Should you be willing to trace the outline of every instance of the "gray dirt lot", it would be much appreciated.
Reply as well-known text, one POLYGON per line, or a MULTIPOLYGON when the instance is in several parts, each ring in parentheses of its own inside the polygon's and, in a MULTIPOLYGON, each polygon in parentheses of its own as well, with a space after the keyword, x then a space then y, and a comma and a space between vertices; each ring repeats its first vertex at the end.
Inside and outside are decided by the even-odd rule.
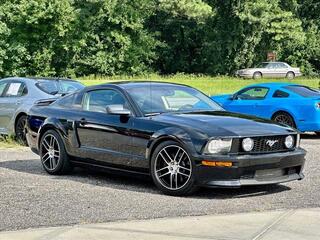
POLYGON ((108 174, 85 170, 77 169, 70 176, 50 176, 43 171, 37 156, 32 154, 27 150, 22 151, 0 150, 0 231, 43 226, 52 226, 103 222, 120 220, 141 219, 193 215, 200 215, 220 213, 229 213, 283 209, 291 209, 309 207, 320 207, 320 166, 318 162, 320 153, 320 138, 308 136, 302 140, 302 145, 308 152, 305 170, 306 178, 302 181, 298 181, 277 186, 253 187, 238 189, 203 189, 191 197, 171 197, 160 194, 150 180, 108 174))

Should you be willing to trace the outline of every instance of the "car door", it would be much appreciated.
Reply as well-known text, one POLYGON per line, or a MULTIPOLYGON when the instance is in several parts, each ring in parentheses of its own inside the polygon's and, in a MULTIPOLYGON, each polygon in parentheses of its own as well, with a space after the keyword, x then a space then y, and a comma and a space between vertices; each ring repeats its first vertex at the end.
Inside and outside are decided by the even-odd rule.
POLYGON ((259 116, 263 117, 264 113, 264 105, 263 103, 266 99, 267 95, 269 91, 269 88, 256 86, 257 87, 249 87, 242 90, 235 94, 232 100, 228 101, 223 107, 229 111, 259 116))
POLYGON ((276 72, 275 63, 268 63, 262 71, 263 77, 265 77, 270 78, 275 77, 276 72))
POLYGON ((134 116, 128 116, 108 114, 106 110, 108 105, 122 105, 130 110, 130 106, 125 96, 119 91, 115 89, 101 89, 86 92, 83 97, 81 114, 78 114, 79 118, 76 122, 77 130, 80 146, 80 153, 82 157, 94 159, 108 164, 123 165, 130 166, 132 163, 131 155, 129 146, 131 145, 132 139, 130 135, 130 130, 132 126, 134 116))
POLYGON ((4 132, 9 133, 14 129, 11 129, 10 128, 10 123, 12 124, 12 128, 14 127, 14 118, 16 115, 17 110, 18 110, 23 103, 24 99, 28 92, 26 84, 22 81, 16 80, 10 80, 12 81, 8 81, 4 91, 1 98, 1 105, 0 120, 1 128, 3 128, 4 132))

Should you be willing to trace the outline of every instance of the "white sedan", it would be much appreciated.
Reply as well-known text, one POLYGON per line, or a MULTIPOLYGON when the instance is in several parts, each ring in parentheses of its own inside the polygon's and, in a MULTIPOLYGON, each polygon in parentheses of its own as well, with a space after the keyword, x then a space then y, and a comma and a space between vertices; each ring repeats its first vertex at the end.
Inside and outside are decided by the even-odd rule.
POLYGON ((299 68, 294 68, 287 64, 288 63, 280 62, 263 62, 256 68, 250 68, 238 70, 236 73, 237 76, 247 78, 259 79, 263 77, 274 78, 280 78, 285 77, 289 79, 293 79, 296 77, 302 76, 302 74, 299 68))

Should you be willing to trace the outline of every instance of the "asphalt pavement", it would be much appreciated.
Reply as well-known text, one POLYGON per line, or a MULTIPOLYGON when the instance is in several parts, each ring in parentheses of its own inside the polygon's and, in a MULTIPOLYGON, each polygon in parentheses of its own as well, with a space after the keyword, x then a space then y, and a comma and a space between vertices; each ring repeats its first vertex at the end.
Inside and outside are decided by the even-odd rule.
POLYGON ((228 214, 285 209, 320 208, 320 191, 319 138, 309 136, 302 139, 302 146, 309 151, 304 172, 306 177, 303 181, 297 181, 274 186, 249 187, 238 189, 202 189, 190 197, 172 197, 161 194, 155 187, 150 179, 120 176, 116 174, 109 174, 81 169, 77 169, 69 176, 51 176, 45 173, 41 166, 38 156, 34 155, 27 149, 17 151, 11 150, 0 150, 0 231, 42 227, 65 226, 121 221, 170 217, 228 214))

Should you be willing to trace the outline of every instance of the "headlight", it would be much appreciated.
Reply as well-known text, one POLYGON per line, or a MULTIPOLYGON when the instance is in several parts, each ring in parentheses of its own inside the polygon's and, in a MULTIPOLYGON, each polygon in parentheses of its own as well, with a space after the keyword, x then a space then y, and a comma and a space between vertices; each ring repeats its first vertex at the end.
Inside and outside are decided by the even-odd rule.
POLYGON ((253 150, 254 144, 254 143, 253 139, 249 138, 246 138, 242 140, 242 147, 244 151, 248 152, 252 150, 253 150))
POLYGON ((293 147, 294 145, 294 138, 290 135, 286 137, 285 140, 285 146, 289 149, 293 147))
POLYGON ((230 152, 231 147, 232 143, 232 139, 213 139, 215 140, 211 140, 207 145, 206 152, 212 154, 222 153, 226 153, 230 152))

